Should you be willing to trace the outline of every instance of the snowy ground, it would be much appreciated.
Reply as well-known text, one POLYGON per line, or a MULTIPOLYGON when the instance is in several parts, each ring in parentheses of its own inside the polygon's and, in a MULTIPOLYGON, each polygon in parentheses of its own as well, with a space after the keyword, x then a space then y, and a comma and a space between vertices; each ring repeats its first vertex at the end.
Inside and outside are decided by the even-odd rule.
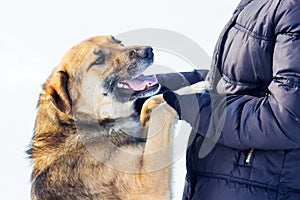
MULTIPOLYGON (((60 1, 56 0, 46 1, 29 0, 25 1, 18 0, 2 1, 0 8, 0 89, 1 93, 0 104, 0 116, 1 136, 0 145, 2 161, 0 168, 0 189, 1 199, 24 200, 30 199, 30 176, 31 166, 29 161, 26 157, 25 151, 32 135, 37 101, 41 86, 53 68, 59 61, 66 50, 81 40, 91 36, 104 34, 117 35, 123 32, 141 28, 157 28, 173 30, 187 36, 199 44, 208 54, 212 56, 214 45, 222 28, 233 12, 234 7, 238 4, 237 0, 210 1, 198 0, 185 1, 181 0, 164 0, 140 1, 136 0, 124 1, 109 0, 103 1, 90 0, 82 1, 60 1)), ((168 59, 158 53, 155 63, 180 67, 180 62, 173 63, 168 59)), ((176 168, 177 180, 183 179, 185 173, 184 164, 184 157, 180 168, 176 168)), ((176 194, 180 196, 182 183, 176 194)), ((191 70, 188 66, 179 70, 191 70)))

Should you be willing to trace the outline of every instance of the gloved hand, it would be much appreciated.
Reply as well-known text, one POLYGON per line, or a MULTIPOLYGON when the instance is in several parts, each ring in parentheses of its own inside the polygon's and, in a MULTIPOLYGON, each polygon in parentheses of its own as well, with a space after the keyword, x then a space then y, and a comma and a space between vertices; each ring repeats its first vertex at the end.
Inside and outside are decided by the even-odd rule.
POLYGON ((220 134, 223 128, 225 120, 227 105, 230 101, 225 95, 221 95, 209 92, 207 90, 205 91, 192 94, 183 95, 179 95, 171 91, 167 91, 163 93, 163 97, 166 102, 177 111, 180 119, 185 121, 190 124, 194 131, 198 133, 204 137, 208 137, 212 141, 216 142, 220 138, 220 134))
POLYGON ((179 119, 183 120, 187 122, 191 125, 194 130, 199 131, 201 130, 204 131, 207 129, 209 123, 211 111, 211 104, 210 94, 207 92, 199 93, 184 95, 179 95, 169 90, 163 93, 163 97, 166 102, 173 108, 177 111, 179 118, 179 119), (201 115, 199 114, 202 113, 201 115))
POLYGON ((163 95, 164 100, 174 109, 177 111, 179 118, 180 120, 181 118, 181 110, 180 103, 178 99, 181 99, 181 97, 177 94, 169 90, 168 90, 164 92, 163 95))

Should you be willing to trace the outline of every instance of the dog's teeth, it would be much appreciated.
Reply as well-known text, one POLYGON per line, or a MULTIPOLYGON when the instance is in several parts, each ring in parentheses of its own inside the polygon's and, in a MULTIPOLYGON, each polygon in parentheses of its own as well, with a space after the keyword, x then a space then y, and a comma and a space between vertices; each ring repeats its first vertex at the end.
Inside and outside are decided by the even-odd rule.
POLYGON ((123 86, 123 84, 119 83, 117 85, 118 88, 122 88, 123 86))
POLYGON ((121 83, 118 83, 117 86, 119 88, 129 89, 129 86, 125 84, 121 83))

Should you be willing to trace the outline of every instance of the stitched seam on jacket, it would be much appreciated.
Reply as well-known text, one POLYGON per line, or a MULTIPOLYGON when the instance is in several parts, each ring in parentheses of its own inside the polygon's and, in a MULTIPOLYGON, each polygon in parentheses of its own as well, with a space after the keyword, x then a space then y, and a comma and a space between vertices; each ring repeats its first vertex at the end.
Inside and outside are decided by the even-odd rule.
POLYGON ((249 185, 266 189, 266 188, 269 189, 276 191, 277 191, 278 187, 277 185, 270 185, 256 181, 245 179, 237 177, 231 176, 225 174, 213 173, 206 173, 208 172, 203 173, 199 172, 201 173, 197 173, 198 175, 211 178, 221 179, 229 181, 237 182, 241 184, 245 184, 249 185))
POLYGON ((277 190, 279 190, 279 185, 281 181, 282 177, 283 168, 285 163, 286 158, 286 154, 285 152, 284 157, 282 163, 281 169, 280 170, 280 174, 278 182, 277 190))
POLYGON ((198 172, 197 175, 199 176, 211 178, 221 179, 227 181, 237 182, 241 184, 244 184, 265 189, 273 190, 279 192, 293 192, 300 193, 300 189, 297 189, 283 186, 282 188, 280 185, 270 185, 256 181, 252 180, 245 179, 237 177, 231 176, 225 174, 215 173, 202 172, 198 172))
POLYGON ((229 83, 235 85, 242 86, 246 86, 252 88, 256 88, 261 87, 261 84, 248 83, 236 81, 234 81, 228 77, 228 76, 223 73, 222 75, 222 79, 227 83, 229 83))
POLYGON ((234 27, 236 29, 245 33, 250 36, 251 36, 256 39, 268 41, 270 42, 271 40, 272 42, 276 40, 272 37, 268 37, 268 36, 261 35, 246 28, 240 24, 236 23, 234 27))
POLYGON ((283 33, 279 33, 279 35, 282 35, 290 37, 295 37, 296 39, 300 39, 300 33, 294 32, 287 32, 283 33))

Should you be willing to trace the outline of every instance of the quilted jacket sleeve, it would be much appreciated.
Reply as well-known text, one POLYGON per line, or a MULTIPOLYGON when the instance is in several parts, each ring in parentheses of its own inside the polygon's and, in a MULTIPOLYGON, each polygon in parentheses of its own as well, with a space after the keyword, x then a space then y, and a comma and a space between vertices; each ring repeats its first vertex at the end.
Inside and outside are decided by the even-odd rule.
POLYGON ((165 91, 166 90, 176 90, 183 87, 192 85, 193 84, 204 80, 208 72, 208 70, 193 70, 195 71, 188 72, 174 73, 162 74, 158 74, 156 75, 158 80, 162 87, 161 92, 161 93, 165 91))
POLYGON ((273 57, 273 79, 268 88, 270 94, 260 98, 244 95, 230 95, 223 97, 216 94, 211 94, 207 93, 194 95, 177 96, 178 102, 177 110, 184 107, 181 111, 181 118, 191 124, 194 129, 200 134, 207 137, 216 137, 214 136, 208 136, 209 129, 214 129, 210 132, 215 132, 220 129, 220 134, 216 142, 220 143, 226 146, 238 149, 244 149, 255 148, 268 150, 273 149, 291 149, 300 148, 300 7, 298 2, 291 5, 289 0, 283 0, 281 5, 279 5, 275 19, 276 27, 276 42, 273 57), (186 109, 186 108, 199 107, 199 109, 186 109))

